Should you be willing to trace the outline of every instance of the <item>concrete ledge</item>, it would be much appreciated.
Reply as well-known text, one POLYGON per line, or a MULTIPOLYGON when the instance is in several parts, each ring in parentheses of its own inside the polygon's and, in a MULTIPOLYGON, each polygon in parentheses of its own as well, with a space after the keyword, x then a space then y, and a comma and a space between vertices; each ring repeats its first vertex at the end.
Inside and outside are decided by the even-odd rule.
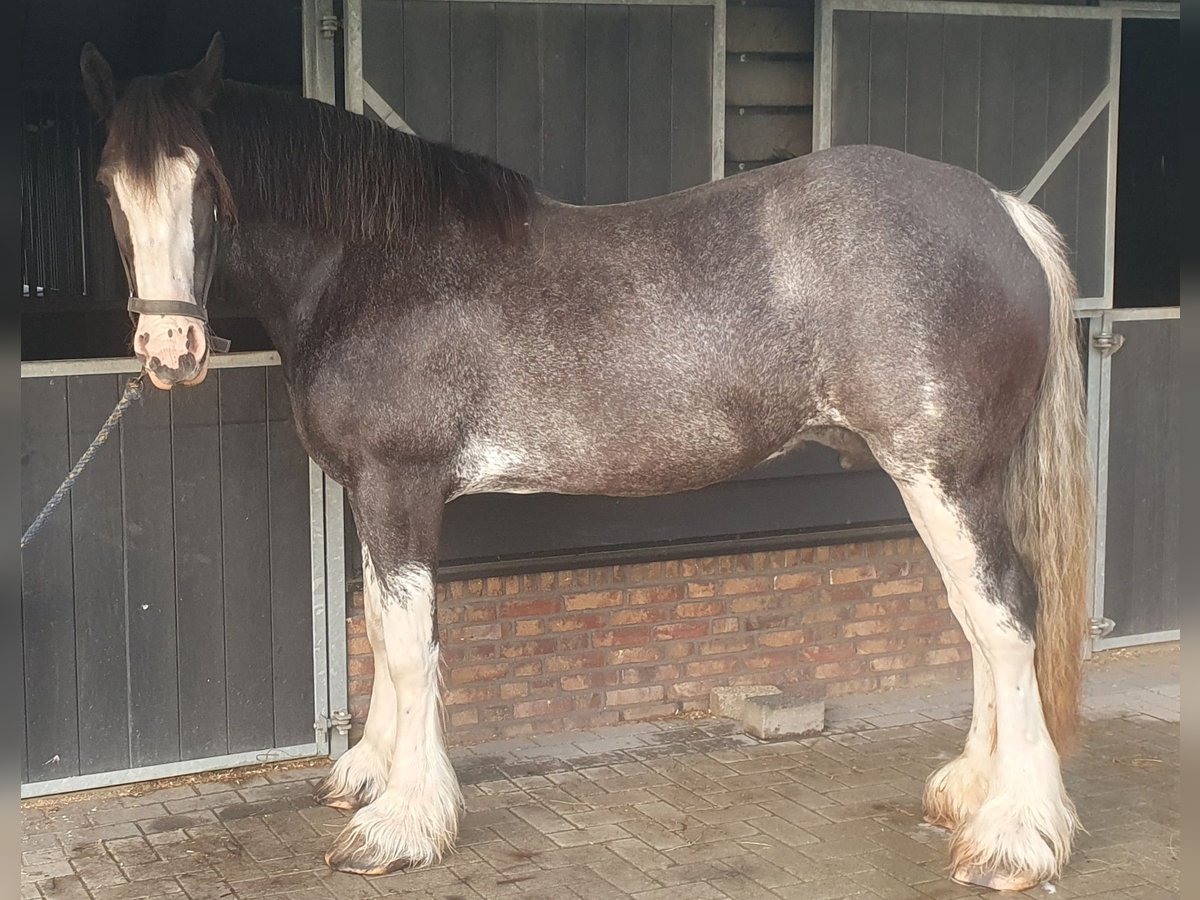
POLYGON ((820 734, 825 728, 825 704, 823 700, 792 694, 777 693, 769 695, 748 698, 744 701, 743 724, 746 733, 756 738, 764 740, 804 738, 820 734))
POLYGON ((748 698, 781 694, 780 688, 772 685, 748 685, 742 686, 715 687, 710 691, 710 712, 716 716, 735 719, 742 719, 744 714, 744 707, 748 698))

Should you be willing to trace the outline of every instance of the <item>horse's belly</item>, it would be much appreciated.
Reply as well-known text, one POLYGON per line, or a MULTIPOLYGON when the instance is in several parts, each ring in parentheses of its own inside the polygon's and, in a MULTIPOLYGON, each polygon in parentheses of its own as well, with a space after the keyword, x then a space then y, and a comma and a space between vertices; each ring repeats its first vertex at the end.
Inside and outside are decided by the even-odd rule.
POLYGON ((749 447, 732 442, 723 445, 711 442, 669 446, 608 441, 595 446, 543 447, 522 450, 513 445, 472 441, 461 455, 456 474, 456 495, 482 492, 590 494, 616 496, 647 496, 698 489, 726 479, 765 460, 778 446, 749 447))

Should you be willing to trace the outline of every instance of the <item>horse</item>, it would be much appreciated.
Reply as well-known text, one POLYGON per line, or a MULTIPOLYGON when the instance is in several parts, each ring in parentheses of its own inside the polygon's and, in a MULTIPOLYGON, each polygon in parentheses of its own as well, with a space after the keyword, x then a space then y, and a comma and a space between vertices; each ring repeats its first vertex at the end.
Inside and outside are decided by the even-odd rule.
POLYGON ((1017 891, 1058 876, 1069 857, 1078 817, 1062 783, 1060 760, 1077 736, 1091 507, 1079 357, 1072 311, 1075 284, 1060 235, 1045 213, 964 170, 878 147, 839 147, 654 199, 591 208, 558 202, 494 161, 426 141, 321 103, 223 79, 220 36, 191 70, 132 80, 118 96, 109 66, 91 44, 80 55, 86 93, 108 132, 99 168, 137 317, 131 348, 155 387, 166 389, 203 380, 214 343, 205 311, 210 282, 218 270, 233 300, 258 317, 278 351, 302 445, 323 470, 345 487, 362 542, 366 620, 376 671, 363 735, 320 782, 318 801, 355 812, 325 857, 334 870, 374 875, 435 862, 453 846, 462 799, 441 730, 434 579, 443 506, 456 496, 487 491, 643 496, 701 488, 811 439, 866 450, 893 479, 944 580, 951 608, 972 646, 974 705, 962 754, 930 776, 922 799, 927 820, 950 829, 951 874, 958 881, 1017 891))

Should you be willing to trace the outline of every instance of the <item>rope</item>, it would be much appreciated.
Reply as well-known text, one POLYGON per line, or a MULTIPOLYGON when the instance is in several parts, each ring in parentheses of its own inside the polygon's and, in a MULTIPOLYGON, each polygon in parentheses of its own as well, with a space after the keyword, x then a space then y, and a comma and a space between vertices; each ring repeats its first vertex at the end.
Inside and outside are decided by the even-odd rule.
POLYGON ((127 408, 135 401, 141 398, 142 390, 142 374, 140 373, 127 383, 122 396, 96 436, 21 538, 19 547, 23 550, 36 536, 48 518, 65 497, 99 448, 107 439, 112 430, 116 427, 127 408))

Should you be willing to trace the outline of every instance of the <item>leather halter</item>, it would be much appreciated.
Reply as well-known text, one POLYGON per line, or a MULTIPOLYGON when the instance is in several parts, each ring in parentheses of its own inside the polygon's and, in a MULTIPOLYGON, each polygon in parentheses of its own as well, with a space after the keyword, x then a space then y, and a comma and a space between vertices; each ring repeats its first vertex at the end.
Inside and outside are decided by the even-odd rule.
POLYGON ((216 336, 209 327, 207 310, 199 304, 189 301, 166 299, 147 299, 130 295, 126 308, 132 314, 163 315, 176 315, 199 319, 205 326, 207 345, 215 352, 223 353, 229 351, 231 344, 229 340, 216 336))

